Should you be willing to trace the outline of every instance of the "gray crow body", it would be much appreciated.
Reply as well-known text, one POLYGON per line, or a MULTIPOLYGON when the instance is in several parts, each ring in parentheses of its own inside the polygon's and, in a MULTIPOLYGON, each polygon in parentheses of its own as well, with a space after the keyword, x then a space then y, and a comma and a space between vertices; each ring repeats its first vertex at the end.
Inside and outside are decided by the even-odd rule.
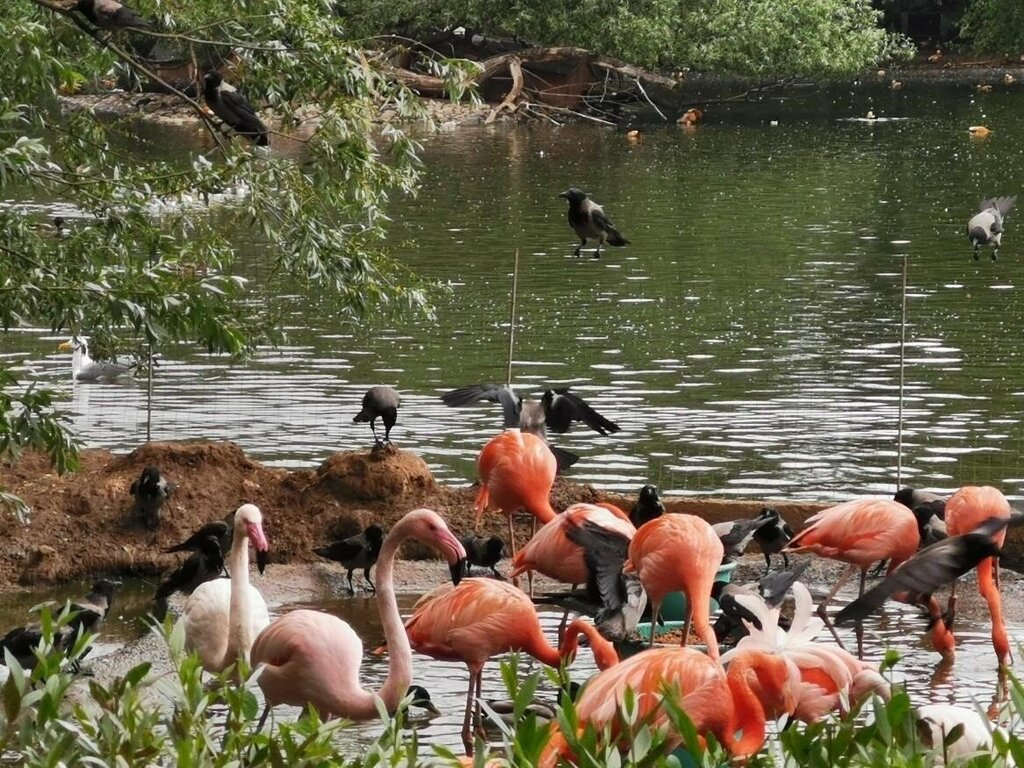
POLYGON ((968 236, 973 248, 973 256, 976 261, 980 258, 979 248, 984 245, 992 246, 993 250, 991 256, 992 260, 996 260, 1001 243, 1001 237, 1004 230, 1004 221, 1015 202, 1016 196, 986 199, 980 203, 979 210, 969 221, 967 229, 968 236))
POLYGON ((217 117, 241 135, 249 139, 259 146, 269 146, 268 128, 260 119, 255 110, 247 100, 216 71, 209 71, 204 76, 204 100, 217 117))
POLYGON ((390 444, 390 432, 397 420, 397 412, 400 405, 400 398, 398 393, 394 388, 387 386, 372 386, 364 395, 360 412, 353 419, 353 423, 366 422, 370 423, 376 447, 386 443, 390 444), (378 417, 382 419, 385 429, 385 433, 383 441, 376 435, 375 422, 378 417))
POLYGON ((166 615, 168 598, 177 591, 189 596, 200 584, 226 574, 220 540, 216 535, 208 535, 201 540, 197 548, 172 572, 160 583, 154 596, 153 616, 161 622, 166 615))
POLYGON ((763 518, 769 521, 754 532, 754 540, 759 546, 764 554, 766 561, 766 575, 771 569, 771 555, 781 553, 784 561, 784 568, 789 569, 788 555, 782 551, 794 534, 791 528, 781 516, 777 509, 765 507, 759 512, 759 518, 763 518))
POLYGON ((574 256, 580 256, 581 248, 586 245, 588 239, 598 240, 593 258, 599 258, 602 245, 607 243, 613 246, 621 247, 630 243, 612 224, 602 207, 589 198, 589 196, 578 188, 573 187, 558 195, 568 201, 568 222, 581 240, 581 244, 574 249, 574 256))
POLYGON ((502 559, 504 552, 504 541, 499 537, 484 537, 473 535, 462 537, 461 541, 467 553, 467 560, 466 577, 471 576, 471 566, 477 566, 491 569, 494 578, 500 579, 501 577, 496 568, 497 563, 502 559))
POLYGON ((177 486, 163 478, 158 468, 151 466, 146 466, 140 476, 130 487, 130 493, 135 499, 134 511, 137 517, 141 519, 147 527, 154 530, 159 527, 161 513, 164 503, 177 486))

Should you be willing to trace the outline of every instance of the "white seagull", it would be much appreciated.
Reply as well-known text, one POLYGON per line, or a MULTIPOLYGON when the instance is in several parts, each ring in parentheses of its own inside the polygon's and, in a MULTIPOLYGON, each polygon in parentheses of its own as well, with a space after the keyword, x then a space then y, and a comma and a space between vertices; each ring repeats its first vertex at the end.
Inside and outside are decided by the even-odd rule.
POLYGON ((117 361, 95 361, 88 354, 88 338, 75 336, 70 340, 60 344, 58 348, 62 351, 73 351, 72 366, 72 377, 74 381, 97 381, 102 379, 111 380, 126 374, 130 371, 131 366, 117 361))

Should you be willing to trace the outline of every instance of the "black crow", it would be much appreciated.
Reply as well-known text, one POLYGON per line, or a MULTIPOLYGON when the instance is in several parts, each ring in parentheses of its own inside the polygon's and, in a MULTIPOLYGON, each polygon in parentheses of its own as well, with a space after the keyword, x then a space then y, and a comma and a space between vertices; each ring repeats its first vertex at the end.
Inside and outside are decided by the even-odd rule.
POLYGON ((656 487, 652 485, 646 485, 641 488, 638 498, 629 515, 631 523, 638 529, 646 523, 661 516, 665 513, 665 508, 660 498, 656 487))
POLYGON ((602 245, 606 242, 611 245, 620 247, 626 245, 630 242, 620 234, 604 212, 602 207, 591 200, 586 193, 577 188, 573 187, 558 195, 569 201, 568 218, 569 223, 581 240, 581 244, 574 249, 574 256, 580 256, 581 248, 585 246, 588 238, 599 241, 593 257, 599 258, 602 245))
POLYGON ((978 212, 969 220, 967 231, 969 239, 973 246, 973 256, 976 261, 980 258, 979 249, 982 245, 992 246, 994 250, 991 255, 992 260, 996 261, 1001 243, 1001 236, 1004 230, 1004 221, 1015 202, 1016 196, 986 199, 980 203, 978 212))
POLYGON ((910 602, 919 602, 973 569, 985 558, 1000 555, 1000 550, 993 538, 1009 524, 1020 524, 1024 516, 1016 515, 1009 519, 993 517, 983 522, 971 532, 941 540, 921 550, 892 571, 888 576, 840 611, 833 620, 837 624, 861 620, 882 606, 889 597, 900 592, 909 593, 910 602))
POLYGON ((130 485, 130 493, 135 499, 134 511, 136 516, 141 519, 148 528, 155 529, 159 527, 161 511, 164 503, 177 486, 163 478, 158 468, 151 466, 146 466, 143 470, 139 478, 130 485))
POLYGON ((217 539, 222 553, 226 553, 230 550, 233 539, 233 525, 234 511, 223 520, 215 521, 205 524, 181 543, 165 549, 164 552, 169 553, 188 551, 198 551, 209 536, 217 539))
POLYGON ((209 71, 204 76, 204 99, 215 115, 241 135, 249 139, 259 146, 269 146, 268 130, 248 101, 216 71, 209 71))
POLYGON ((108 30, 125 28, 147 30, 153 27, 152 22, 139 15, 136 11, 115 0, 78 0, 75 9, 84 15, 92 24, 101 29, 108 30))
POLYGON ((475 565, 491 569, 494 577, 500 579, 501 577, 496 568, 496 564, 501 560, 504 554, 504 541, 499 537, 484 537, 473 535, 462 537, 461 541, 467 553, 467 561, 466 576, 471 576, 471 566, 475 565))
POLYGON ((314 549, 315 554, 326 559, 336 561, 346 568, 350 594, 355 594, 352 578, 354 569, 362 568, 364 576, 372 592, 376 591, 369 574, 370 570, 377 560, 384 537, 384 532, 380 525, 370 525, 362 532, 338 542, 314 549))
MULTIPOLYGON (((567 388, 545 389, 540 401, 525 398, 523 394, 506 385, 487 384, 466 386, 443 394, 440 399, 448 406, 457 407, 480 401, 498 402, 502 406, 504 429, 517 428, 536 435, 548 442, 547 429, 560 434, 568 432, 574 422, 581 422, 603 435, 620 431, 618 426, 598 413, 584 400, 567 388)), ((550 446, 558 461, 559 471, 574 465, 580 456, 555 446, 550 446)))
MULTIPOLYGON (((108 614, 112 604, 113 596, 121 582, 102 579, 93 584, 91 592, 83 598, 71 603, 69 609, 72 615, 67 624, 60 628, 53 639, 54 646, 65 653, 72 649, 80 632, 96 633, 108 614)), ((37 622, 10 630, 0 641, 0 665, 5 663, 4 650, 9 651, 24 669, 33 669, 38 661, 34 652, 42 640, 42 628, 37 622)))
POLYGON ((771 555, 781 553, 784 561, 784 568, 789 569, 788 554, 782 550, 794 535, 792 529, 781 516, 777 509, 764 506, 758 516, 767 520, 766 524, 756 530, 754 534, 754 540, 759 546, 764 554, 767 566, 766 575, 771 569, 771 555))
MULTIPOLYGON (((944 519, 946 499, 940 495, 927 491, 905 487, 898 490, 894 495, 894 500, 909 508, 914 514, 917 521, 919 533, 919 549, 922 549, 948 536, 944 519)), ((871 576, 880 577, 886 572, 888 562, 884 560, 879 562, 871 576)))
POLYGON ((730 521, 719 523, 712 526, 715 532, 722 542, 724 549, 723 562, 730 562, 736 558, 741 557, 757 531, 762 528, 774 524, 770 517, 764 517, 760 516, 751 519, 730 521))
POLYGON ((380 446, 386 443, 390 443, 390 432, 397 420, 397 412, 400 405, 400 398, 398 392, 390 386, 372 386, 364 395, 360 412, 353 419, 353 423, 364 422, 369 422, 375 441, 375 446, 380 446), (382 419, 385 429, 385 435, 383 441, 376 436, 375 422, 378 417, 382 419))
POLYGON ((155 593, 153 615, 159 622, 166 616, 168 598, 177 591, 189 596, 200 584, 226 574, 220 540, 216 535, 208 535, 201 540, 197 549, 193 552, 172 572, 161 582, 155 593))

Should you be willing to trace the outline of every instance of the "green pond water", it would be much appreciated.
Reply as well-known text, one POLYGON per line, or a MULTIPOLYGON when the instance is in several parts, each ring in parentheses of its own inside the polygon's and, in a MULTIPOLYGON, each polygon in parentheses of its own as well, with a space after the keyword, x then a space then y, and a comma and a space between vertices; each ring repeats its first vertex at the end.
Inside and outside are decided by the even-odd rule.
MULTIPOLYGON (((1024 87, 977 95, 971 87, 933 88, 909 84, 900 92, 855 86, 765 102, 710 105, 697 131, 648 125, 641 143, 629 143, 623 132, 586 125, 469 128, 430 137, 424 144, 425 176, 418 197, 393 201, 391 245, 414 270, 445 285, 435 296, 436 319, 346 324, 328 297, 293 294, 276 297, 287 309, 287 343, 241 366, 187 349, 170 350, 157 371, 153 439, 231 439, 260 460, 290 467, 314 466, 333 451, 369 447, 369 429, 350 423, 369 384, 396 384, 404 398, 394 442, 423 456, 440 479, 458 484, 473 481, 475 453, 502 425, 497 406, 447 409, 437 395, 458 385, 505 380, 509 298, 514 251, 521 251, 513 382, 537 394, 548 384, 570 385, 623 430, 605 438, 578 428, 556 442, 583 456, 570 475, 600 487, 631 492, 651 481, 667 493, 841 501, 862 494, 891 493, 898 481, 945 491, 966 483, 992 483, 1019 498, 1024 481, 1021 360, 1024 221, 1012 212, 999 261, 973 260, 964 227, 981 198, 1024 190, 1024 87), (590 192, 632 243, 596 259, 571 257, 575 243, 559 193, 572 184, 590 192), (904 366, 900 369, 903 262, 908 266, 904 366), (995 131, 985 140, 971 139, 967 127, 983 123, 995 131), (862 120, 870 108, 883 120, 862 120)), ((0 353, 25 379, 55 387, 84 444, 130 451, 146 438, 145 385, 139 381, 107 385, 71 384, 69 356, 54 349, 62 337, 38 328, 6 335, 0 353)), ((964 617, 957 665, 942 670, 923 639, 923 624, 912 609, 891 606, 874 629, 876 650, 888 641, 908 654, 902 670, 923 699, 989 703, 996 684, 984 615, 964 617)), ((425 731, 428 740, 457 745, 466 674, 460 667, 417 659, 417 676, 448 714, 425 731)), ((374 608, 364 600, 333 602, 315 600, 373 634, 374 608)), ((247 274, 259 285, 270 278, 258 242, 245 242, 247 274)), ((60 201, 15 200, 37 215, 74 214, 60 201)), ((178 132, 165 146, 202 148, 198 135, 178 132)), ((484 695, 499 695, 497 673, 486 675, 484 695)), ((383 676, 383 661, 367 659, 370 681, 383 676)), ((140 597, 125 606, 127 620, 145 607, 140 597)), ((548 611, 543 619, 550 634, 559 617, 548 611)))

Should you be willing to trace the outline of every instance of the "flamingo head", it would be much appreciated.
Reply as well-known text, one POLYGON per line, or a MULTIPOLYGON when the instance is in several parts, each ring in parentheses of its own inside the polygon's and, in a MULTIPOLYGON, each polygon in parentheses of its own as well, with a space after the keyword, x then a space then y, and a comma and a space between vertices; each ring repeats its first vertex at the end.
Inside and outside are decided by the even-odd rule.
POLYGON ((785 714, 791 714, 797 709, 800 680, 800 672, 793 661, 780 654, 768 652, 760 649, 737 650, 737 653, 731 658, 727 674, 746 676, 748 683, 763 707, 767 718, 775 719, 785 714))
POLYGON ((403 537, 413 538, 434 549, 444 556, 449 564, 453 583, 458 584, 464 572, 467 554, 463 545, 451 531, 442 517, 431 509, 421 508, 408 513, 392 528, 392 533, 399 530, 403 537))
POLYGON ((241 528, 256 550, 257 567, 260 573, 264 572, 269 560, 269 544, 262 525, 263 521, 262 514, 258 507, 253 504, 244 504, 236 510, 234 523, 236 532, 241 528))

